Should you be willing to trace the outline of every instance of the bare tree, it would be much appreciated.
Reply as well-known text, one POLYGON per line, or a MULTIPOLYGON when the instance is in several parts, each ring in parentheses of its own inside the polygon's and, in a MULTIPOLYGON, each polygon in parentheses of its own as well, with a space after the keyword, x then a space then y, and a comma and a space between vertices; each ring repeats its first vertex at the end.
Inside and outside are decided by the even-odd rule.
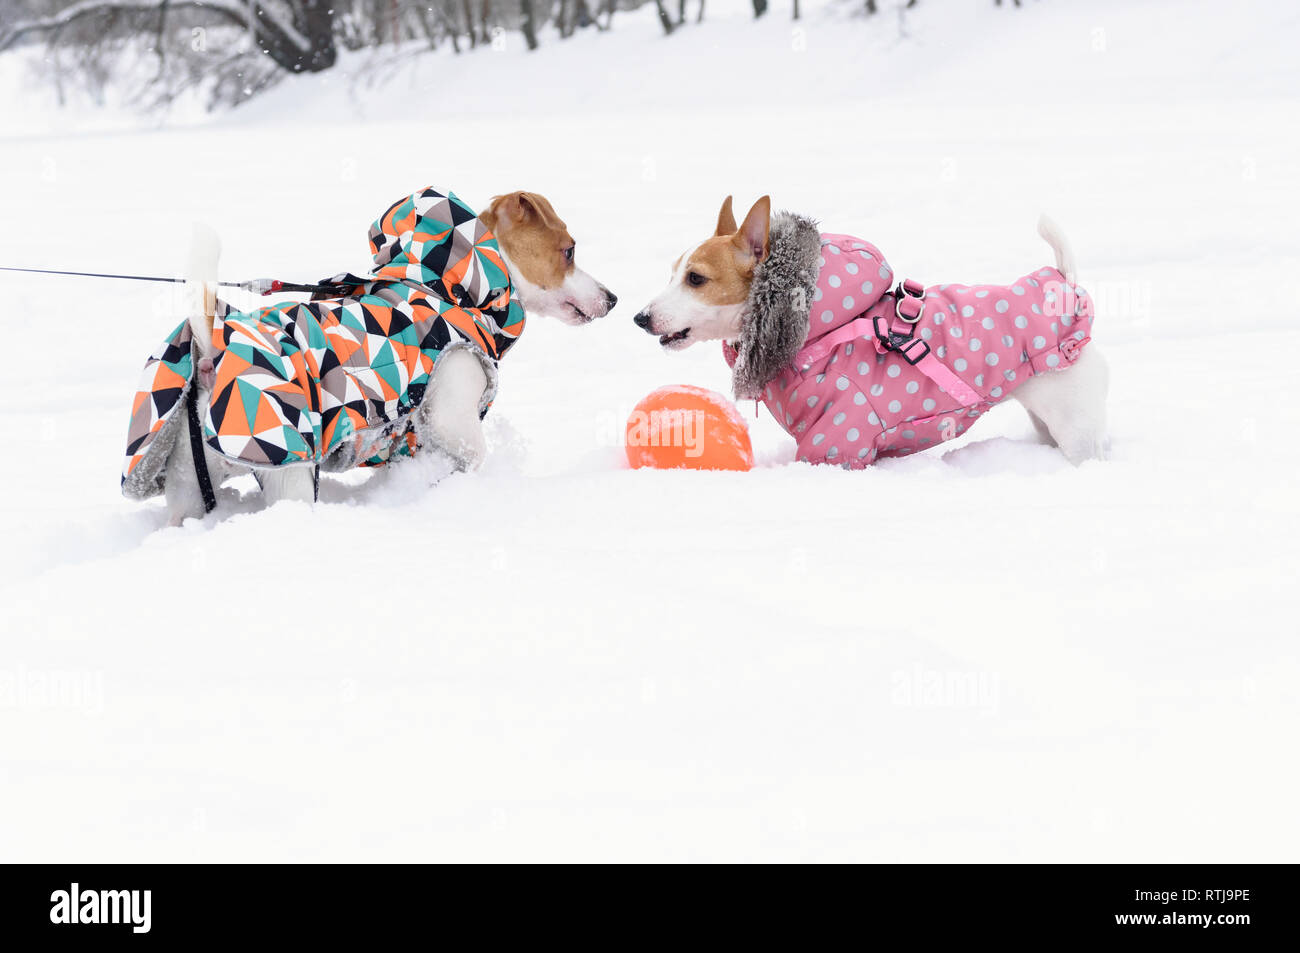
MULTIPOLYGON (((412 7, 415 16, 428 40, 430 49, 436 49, 439 42, 444 36, 450 40, 454 53, 460 54, 460 28, 455 19, 457 12, 450 2, 443 0, 447 7, 440 5, 429 6, 424 0, 417 0, 412 7)), ((472 47, 473 39, 471 30, 470 37, 472 47)))
POLYGON ((475 29, 471 3, 470 0, 460 0, 464 25, 468 38, 471 50, 479 45, 475 29))
POLYGON ((600 24, 597 18, 593 13, 590 6, 586 0, 575 0, 575 22, 577 27, 581 28, 585 28, 589 26, 595 26, 598 31, 605 29, 600 24))
POLYGON ((665 35, 671 35, 675 26, 667 9, 664 0, 655 0, 656 7, 659 20, 664 31, 665 35))
POLYGON ((217 20, 241 27, 250 32, 261 51, 282 69, 292 73, 321 71, 332 67, 336 60, 333 26, 334 11, 327 0, 255 0, 246 4, 234 0, 81 0, 52 15, 16 23, 0 36, 0 53, 32 35, 52 36, 55 43, 70 27, 88 23, 96 24, 101 31, 124 30, 140 33, 150 24, 158 24, 154 32, 162 31, 167 11, 200 11, 217 20))
POLYGON ((521 30, 526 42, 527 47, 530 51, 538 49, 538 43, 534 5, 534 0, 521 0, 521 7, 522 17, 521 30))

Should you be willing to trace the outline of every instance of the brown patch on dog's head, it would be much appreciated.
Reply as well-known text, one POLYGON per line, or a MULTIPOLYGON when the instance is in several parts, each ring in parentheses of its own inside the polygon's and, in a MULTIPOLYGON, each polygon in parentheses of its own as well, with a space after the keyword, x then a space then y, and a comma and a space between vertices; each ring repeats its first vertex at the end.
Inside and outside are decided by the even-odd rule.
POLYGON ((480 218, 496 236, 507 256, 531 284, 544 289, 558 289, 574 266, 575 242, 547 199, 539 194, 525 191, 518 191, 495 197, 480 218))
POLYGON ((690 252, 683 269, 680 257, 674 267, 674 274, 680 272, 684 289, 707 305, 719 306, 741 304, 747 299, 755 269, 769 254, 768 241, 770 222, 770 198, 766 196, 759 199, 751 209, 742 225, 736 225, 731 205, 732 200, 729 195, 721 207, 715 234, 690 252))
POLYGON ((568 324, 585 324, 608 313, 617 302, 617 297, 603 285, 577 267, 575 242, 548 200, 535 192, 517 191, 495 197, 479 218, 494 233, 511 269, 511 277, 527 309, 550 315, 568 324))
POLYGON ((735 225, 731 196, 724 200, 719 212, 714 234, 676 260, 669 286, 633 319, 636 326, 658 337, 665 348, 680 349, 702 340, 734 340, 741 330, 743 315, 757 268, 769 255, 770 197, 764 196, 755 203, 740 226, 735 225))

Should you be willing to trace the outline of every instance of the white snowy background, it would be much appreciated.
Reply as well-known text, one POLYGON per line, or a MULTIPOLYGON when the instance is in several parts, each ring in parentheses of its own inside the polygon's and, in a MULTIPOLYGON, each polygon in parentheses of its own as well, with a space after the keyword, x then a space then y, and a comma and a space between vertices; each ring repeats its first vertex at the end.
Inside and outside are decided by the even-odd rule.
POLYGON ((1277 861, 1297 858, 1297 584, 1300 262, 1300 12, 1289 2, 1042 0, 1014 8, 924 1, 905 21, 814 6, 796 31, 781 8, 754 24, 740 0, 711 0, 709 21, 663 39, 650 7, 622 16, 615 31, 523 52, 415 56, 384 86, 350 84, 346 67, 283 85, 234 113, 143 118, 106 107, 55 109, 18 54, 0 58, 0 264, 152 274, 182 269, 191 219, 212 223, 226 241, 222 277, 308 279, 367 266, 365 228, 390 202, 427 184, 451 188, 475 206, 516 187, 546 193, 578 239, 578 261, 621 296, 608 318, 578 330, 536 317, 504 363, 485 467, 429 488, 419 461, 368 480, 329 481, 320 504, 262 508, 252 484, 230 487, 217 514, 167 530, 160 504, 131 504, 117 490, 130 400, 142 361, 178 319, 168 293, 148 284, 4 275, 0 311, 5 359, 0 385, 0 860, 500 860, 1277 861), (929 281, 1006 281, 1051 258, 1032 226, 1043 209, 1065 226, 1100 308, 1093 339, 1112 364, 1112 459, 1072 469, 1009 402, 954 444, 860 473, 793 464, 793 441, 746 404, 760 465, 749 473, 628 471, 620 444, 623 420, 642 394, 670 382, 728 389, 727 369, 714 345, 668 355, 631 323, 683 249, 708 234, 726 193, 743 209, 760 194, 878 244, 898 271, 929 281))

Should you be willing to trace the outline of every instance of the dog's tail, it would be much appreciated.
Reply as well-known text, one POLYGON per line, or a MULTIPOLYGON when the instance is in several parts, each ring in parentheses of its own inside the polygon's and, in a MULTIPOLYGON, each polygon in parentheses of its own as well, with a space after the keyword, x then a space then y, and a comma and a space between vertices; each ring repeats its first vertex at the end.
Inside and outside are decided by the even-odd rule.
POLYGON ((1046 215, 1042 213, 1038 221, 1037 229, 1040 236, 1052 247, 1055 254, 1057 267, 1073 285, 1075 281, 1077 273, 1075 258, 1071 247, 1059 225, 1046 215))
POLYGON ((217 303, 217 270, 221 249, 220 238, 214 229, 196 221, 193 226, 186 286, 188 317, 194 339, 202 356, 208 356, 213 352, 212 335, 217 303))

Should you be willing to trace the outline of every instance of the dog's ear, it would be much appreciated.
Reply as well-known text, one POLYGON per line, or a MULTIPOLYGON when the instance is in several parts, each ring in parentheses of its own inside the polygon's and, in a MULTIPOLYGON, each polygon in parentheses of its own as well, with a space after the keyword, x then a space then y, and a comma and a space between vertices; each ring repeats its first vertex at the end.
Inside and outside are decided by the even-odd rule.
POLYGON ((722 204, 718 217, 715 233, 715 237, 731 235, 738 231, 732 208, 732 196, 728 195, 722 204))
POLYGON ((770 196, 763 196, 751 208, 733 239, 739 251, 750 259, 755 266, 765 260, 769 252, 770 206, 770 196))
POLYGON ((543 226, 550 230, 557 231, 566 231, 566 225, 558 216, 549 201, 542 195, 530 192, 519 192, 519 199, 521 207, 527 209, 527 214, 541 222, 543 226))
POLYGON ((547 199, 538 194, 524 191, 517 191, 493 198, 487 211, 480 216, 486 225, 492 230, 507 229, 513 226, 530 222, 536 222, 551 230, 565 230, 565 225, 558 217, 547 199))

